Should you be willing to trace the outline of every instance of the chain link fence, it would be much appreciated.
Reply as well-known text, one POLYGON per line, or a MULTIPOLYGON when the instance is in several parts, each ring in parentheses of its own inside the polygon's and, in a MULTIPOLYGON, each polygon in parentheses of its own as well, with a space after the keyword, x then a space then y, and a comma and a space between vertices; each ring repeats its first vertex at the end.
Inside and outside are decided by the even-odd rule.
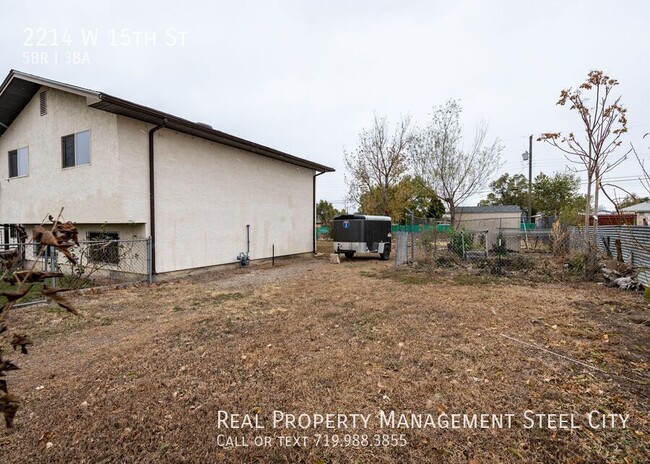
MULTIPOLYGON (((16 284, 12 275, 14 271, 35 271, 55 273, 60 275, 46 279, 45 283, 51 286, 79 289, 142 282, 152 282, 151 253, 151 240, 147 239, 115 240, 107 238, 103 240, 81 241, 72 250, 71 258, 76 262, 74 263, 60 251, 51 246, 43 246, 39 243, 0 243, 0 268, 3 278, 0 284, 0 289, 9 290, 16 284)), ((40 293, 41 284, 37 283, 21 301, 25 303, 43 300, 40 293)))
POLYGON ((484 218, 474 221, 464 220, 459 230, 454 230, 450 225, 415 217, 412 222, 406 225, 395 226, 393 233, 393 245, 396 265, 414 268, 449 268, 484 271, 498 275, 525 272, 538 268, 544 272, 550 272, 550 266, 555 266, 555 270, 565 274, 586 275, 587 267, 593 267, 595 274, 602 274, 611 280, 622 276, 644 285, 650 285, 650 227, 625 225, 611 226, 600 226, 596 230, 590 229, 590 242, 585 241, 584 230, 580 228, 563 226, 556 222, 548 229, 535 229, 524 223, 520 228, 503 227, 504 223, 500 218, 484 218), (595 246, 595 255, 587 254, 588 242, 595 246))
POLYGON ((448 224, 422 218, 413 218, 408 225, 397 226, 393 234, 396 249, 395 260, 397 266, 444 268, 487 268, 493 273, 499 274, 509 270, 527 270, 531 268, 534 256, 552 253, 551 230, 536 230, 524 227, 518 228, 512 227, 512 221, 505 221, 501 218, 483 218, 475 220, 464 220, 460 229, 455 230, 448 224))

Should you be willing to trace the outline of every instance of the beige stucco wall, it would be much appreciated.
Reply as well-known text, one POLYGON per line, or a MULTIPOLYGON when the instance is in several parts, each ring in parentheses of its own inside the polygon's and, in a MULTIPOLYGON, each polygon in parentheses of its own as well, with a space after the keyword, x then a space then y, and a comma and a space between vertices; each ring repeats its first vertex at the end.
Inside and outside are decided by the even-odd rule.
POLYGON ((124 182, 124 176, 120 177, 117 129, 117 117, 113 114, 87 107, 85 97, 47 88, 48 114, 40 116, 39 97, 38 92, 0 139, 0 177, 3 181, 0 186, 0 221, 8 223, 39 224, 47 213, 56 215, 63 206, 65 218, 81 223, 130 222, 142 223, 147 221, 147 211, 133 198, 141 193, 142 187, 124 182), (66 168, 62 168, 61 137, 90 129, 90 164, 66 168), (29 148, 29 175, 24 177, 8 179, 8 151, 26 146, 29 148))
POLYGON ((250 258, 254 259, 270 257, 275 244, 275 256, 310 252, 313 244, 313 171, 187 135, 164 129, 155 134, 156 168, 156 271, 163 272, 234 262, 238 254, 246 250, 246 225, 250 225, 250 258))
MULTIPOLYGON (((163 128, 155 134, 156 271, 160 273, 235 262, 238 254, 246 251, 246 224, 250 225, 250 258, 255 259, 272 257, 274 244, 276 256, 311 252, 313 245, 313 171, 202 139, 163 128)), ((120 172, 119 181, 122 190, 131 192, 132 208, 149 211, 148 172, 148 132, 154 126, 118 115, 117 119, 120 172)), ((147 219, 146 234, 150 234, 147 219)))

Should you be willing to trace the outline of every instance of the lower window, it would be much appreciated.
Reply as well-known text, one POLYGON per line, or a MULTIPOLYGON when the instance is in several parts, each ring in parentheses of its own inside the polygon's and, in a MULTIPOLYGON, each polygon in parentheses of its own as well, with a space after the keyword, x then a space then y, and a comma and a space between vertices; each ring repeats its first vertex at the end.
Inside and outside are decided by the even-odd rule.
POLYGON ((119 264, 119 234, 116 232, 87 232, 87 240, 94 243, 88 244, 89 254, 89 260, 96 263, 115 264, 119 264))

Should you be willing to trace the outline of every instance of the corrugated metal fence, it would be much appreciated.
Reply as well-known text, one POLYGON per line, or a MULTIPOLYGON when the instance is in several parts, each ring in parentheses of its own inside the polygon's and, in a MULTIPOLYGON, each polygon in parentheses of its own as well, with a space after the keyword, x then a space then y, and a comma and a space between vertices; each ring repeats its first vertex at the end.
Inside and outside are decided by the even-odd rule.
POLYGON ((631 264, 639 269, 638 277, 639 281, 645 285, 650 285, 650 227, 644 226, 636 226, 622 225, 620 226, 600 226, 597 230, 597 246, 600 251, 606 252, 606 243, 609 243, 609 251, 616 257, 615 240, 620 239, 624 262, 631 264))

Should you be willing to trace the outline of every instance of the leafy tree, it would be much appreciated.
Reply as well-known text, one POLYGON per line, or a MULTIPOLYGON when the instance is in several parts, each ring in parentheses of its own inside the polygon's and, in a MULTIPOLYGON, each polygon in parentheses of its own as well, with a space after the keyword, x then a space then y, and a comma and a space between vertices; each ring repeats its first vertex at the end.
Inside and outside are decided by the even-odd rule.
POLYGON ((550 216, 559 216, 561 209, 569 205, 584 204, 577 199, 584 198, 579 194, 580 180, 576 175, 569 173, 557 172, 551 177, 543 173, 538 174, 533 181, 533 202, 534 208, 538 211, 550 216))
POLYGON ((410 128, 410 117, 402 118, 395 128, 392 133, 386 117, 379 117, 375 114, 372 129, 362 129, 360 134, 357 149, 353 152, 344 151, 344 160, 347 171, 346 180, 349 190, 348 196, 354 201, 360 203, 361 196, 377 189, 379 196, 379 209, 382 215, 387 212, 389 190, 396 185, 408 170, 408 155, 407 148, 412 139, 410 128))
POLYGON ((497 138, 492 144, 485 145, 487 130, 487 124, 483 122, 477 126, 474 141, 469 149, 463 148, 462 131, 460 120, 461 108, 457 101, 449 100, 446 104, 435 108, 429 124, 422 130, 417 133, 411 148, 412 159, 415 173, 421 177, 431 191, 436 193, 440 199, 447 204, 453 225, 456 215, 456 207, 475 194, 484 187, 488 180, 499 167, 502 148, 497 138))
POLYGON ((402 220, 412 211, 415 217, 431 219, 441 219, 445 211, 444 204, 436 194, 428 189, 420 177, 406 176, 398 185, 398 189, 403 200, 402 213, 402 220))
POLYGON ((342 213, 338 210, 329 202, 325 200, 321 199, 317 205, 316 210, 317 215, 321 220, 324 225, 331 225, 332 219, 342 213))
POLYGON ((400 223, 410 216, 409 210, 413 212, 416 217, 437 218, 441 218, 444 213, 444 206, 438 197, 424 186, 422 180, 411 176, 405 176, 399 183, 394 186, 390 187, 387 193, 387 202, 385 210, 382 208, 380 188, 376 187, 363 194, 360 199, 361 211, 367 214, 388 214, 394 222, 400 223))
POLYGON ((585 195, 579 195, 560 207, 559 213, 556 217, 558 218, 560 223, 564 225, 580 226, 583 220, 583 216, 587 203, 585 195))
MULTIPOLYGON (((480 201, 478 206, 499 205, 515 205, 520 206, 522 210, 527 210, 528 204, 528 181, 526 177, 520 174, 511 175, 506 172, 494 181, 489 184, 492 192, 488 194, 486 199, 480 201)), ((533 205, 533 211, 535 211, 535 205, 533 205)))
POLYGON ((626 195, 623 199, 619 201, 617 206, 620 209, 638 204, 643 202, 650 201, 650 197, 644 197, 640 196, 635 193, 631 192, 626 195))

